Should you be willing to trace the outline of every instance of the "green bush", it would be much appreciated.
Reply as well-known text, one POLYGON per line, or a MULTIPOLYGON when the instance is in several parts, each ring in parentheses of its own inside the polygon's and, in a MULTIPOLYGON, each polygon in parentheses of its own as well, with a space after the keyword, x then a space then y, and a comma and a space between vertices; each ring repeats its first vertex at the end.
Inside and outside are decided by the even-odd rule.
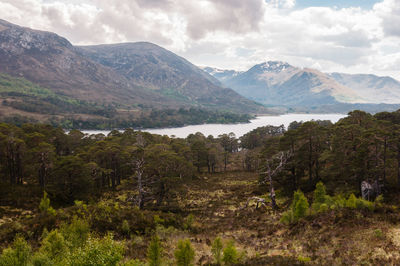
POLYGON ((288 211, 284 212, 280 220, 282 223, 286 224, 290 224, 296 222, 300 219, 304 217, 308 214, 309 205, 307 200, 303 193, 299 190, 294 192, 293 201, 288 211))
POLYGON ((306 198, 303 193, 299 190, 300 191, 295 192, 295 196, 294 198, 298 200, 295 202, 294 203, 294 207, 293 211, 295 220, 297 220, 306 216, 308 211, 309 205, 309 204, 306 198))
POLYGON ((84 247, 78 249, 72 254, 68 257, 66 265, 87 266, 91 266, 102 265, 113 266, 117 265, 122 260, 124 252, 124 244, 116 242, 111 234, 108 234, 107 236, 101 239, 90 237, 88 238, 84 247))
POLYGON ((289 209, 289 210, 283 213, 281 218, 280 221, 282 223, 288 225, 294 222, 295 221, 293 213, 293 210, 289 209))
POLYGON ((359 209, 368 209, 369 211, 373 211, 375 207, 373 202, 371 202, 367 200, 365 200, 361 198, 357 198, 356 201, 356 208, 359 209))
POLYGON ((186 218, 184 224, 184 228, 185 230, 189 230, 192 229, 194 221, 194 217, 193 214, 189 214, 186 218))
POLYGON ((340 209, 346 207, 346 204, 347 200, 341 195, 336 195, 333 199, 335 205, 335 209, 336 208, 340 209))
POLYGON ((239 255, 237 250, 234 244, 234 241, 232 240, 230 241, 229 241, 223 251, 223 255, 222 260, 223 261, 225 265, 230 265, 238 263, 239 255))
POLYGON ((322 182, 318 182, 314 191, 314 194, 312 206, 311 206, 313 211, 318 212, 324 212, 329 210, 330 209, 335 209, 338 207, 337 206, 334 199, 328 195, 326 193, 326 189, 323 183, 322 182))
POLYGON ((379 195, 378 198, 377 196, 374 202, 376 206, 378 206, 382 205, 382 204, 384 200, 384 199, 383 195, 379 195))
POLYGON ((128 222, 127 220, 123 220, 121 227, 121 229, 124 234, 129 236, 130 231, 130 227, 128 222))
POLYGON ((133 259, 121 264, 121 266, 144 266, 148 265, 146 263, 141 261, 137 259, 133 259))
POLYGON ((147 261, 149 265, 150 266, 160 266, 162 263, 162 255, 163 249, 159 238, 156 234, 152 239, 149 245, 147 255, 147 261))
POLYGON ((381 239, 385 238, 384 237, 384 234, 381 229, 375 229, 374 232, 375 237, 381 239))
POLYGON ((69 255, 69 250, 66 242, 62 234, 57 231, 59 230, 54 230, 49 233, 48 234, 44 240, 43 238, 41 249, 40 247, 40 252, 48 257, 51 261, 56 262, 60 262, 66 257, 69 255))
POLYGON ((322 204, 325 203, 326 191, 326 189, 323 183, 322 182, 318 182, 316 185, 316 190, 315 188, 313 202, 318 204, 322 204))
POLYGON ((297 258, 299 262, 306 263, 307 263, 311 262, 311 258, 303 256, 298 256, 298 258, 297 258))
POLYGON ((89 235, 90 231, 90 227, 87 221, 83 220, 84 219, 79 219, 75 216, 74 216, 72 221, 70 224, 66 224, 62 225, 60 231, 67 243, 70 249, 73 249, 81 247, 84 245, 89 235))
POLYGON ((176 261, 176 265, 181 266, 188 266, 193 265, 194 258, 195 256, 195 252, 193 248, 189 239, 184 239, 186 240, 179 240, 177 248, 174 253, 176 261))
POLYGON ((319 212, 325 212, 329 210, 329 206, 325 203, 324 203, 320 205, 318 211, 319 212))
POLYGON ((53 216, 56 215, 56 211, 52 208, 50 204, 50 200, 47 195, 47 193, 45 190, 44 193, 43 197, 40 202, 39 206, 39 210, 41 213, 53 215, 53 216))
POLYGON ((213 242, 211 251, 213 255, 215 262, 218 265, 220 265, 222 261, 222 257, 223 245, 222 241, 220 237, 216 237, 213 242))
POLYGON ((40 252, 36 252, 32 258, 32 265, 37 266, 53 266, 54 264, 51 260, 47 255, 40 252))
POLYGON ((0 265, 3 266, 11 266, 9 265, 18 266, 23 266, 28 265, 31 255, 31 248, 28 244, 25 239, 19 236, 17 236, 14 241, 11 247, 4 249, 0 257, 0 265))
POLYGON ((347 200, 345 206, 345 207, 349 208, 354 209, 358 206, 356 206, 357 199, 354 194, 351 194, 347 200))
POLYGON ((307 199, 304 195, 300 190, 295 192, 293 196, 293 201, 289 209, 285 212, 282 215, 280 222, 287 225, 296 222, 300 219, 310 214, 314 214, 318 213, 325 212, 332 209, 339 210, 344 208, 359 209, 364 209, 372 211, 382 202, 383 198, 379 197, 373 202, 368 201, 361 198, 357 198, 354 194, 351 194, 347 200, 341 195, 339 195, 332 197, 326 194, 326 190, 324 184, 320 182, 316 184, 316 188, 314 191, 314 201, 311 206, 311 209, 309 209, 309 205, 307 199))

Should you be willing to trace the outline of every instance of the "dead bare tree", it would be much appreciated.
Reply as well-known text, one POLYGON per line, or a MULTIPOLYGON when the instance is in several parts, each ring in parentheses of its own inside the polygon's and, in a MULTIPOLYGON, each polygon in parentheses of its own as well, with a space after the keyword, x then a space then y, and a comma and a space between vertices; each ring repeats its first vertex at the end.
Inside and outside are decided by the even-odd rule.
POLYGON ((252 197, 248 198, 248 199, 246 203, 243 207, 239 208, 239 210, 241 210, 247 208, 249 204, 252 200, 256 202, 256 209, 258 209, 259 205, 262 206, 266 207, 266 202, 264 198, 256 197, 252 197))
POLYGON ((286 164, 289 159, 292 155, 293 154, 289 151, 285 151, 287 152, 280 152, 265 162, 265 169, 266 171, 259 173, 261 174, 265 174, 265 176, 261 183, 265 185, 268 181, 269 183, 270 191, 271 205, 273 209, 277 209, 278 208, 275 197, 276 197, 275 192, 273 181, 273 179, 282 169, 286 164), (274 168, 273 169, 273 165, 275 161, 278 161, 278 165, 274 168))
POLYGON ((139 209, 142 209, 144 205, 144 197, 143 182, 142 177, 143 179, 144 164, 145 162, 143 157, 142 157, 135 160, 135 164, 138 190, 137 202, 139 209))
POLYGON ((136 138, 136 148, 134 151, 134 158, 132 164, 134 167, 135 172, 134 179, 136 177, 138 192, 138 194, 135 201, 140 209, 143 209, 144 205, 144 194, 145 194, 143 182, 143 175, 145 162, 144 155, 144 151, 145 141, 142 135, 139 133, 136 138))

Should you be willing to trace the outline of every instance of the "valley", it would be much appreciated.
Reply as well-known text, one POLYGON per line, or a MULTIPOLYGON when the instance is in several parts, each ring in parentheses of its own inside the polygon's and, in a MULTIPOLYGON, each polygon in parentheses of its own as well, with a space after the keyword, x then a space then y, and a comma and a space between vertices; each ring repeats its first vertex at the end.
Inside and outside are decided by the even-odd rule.
POLYGON ((0 0, 0 266, 168 266, 361 265, 400 265, 400 93, 399 10, 396 0, 301 1, 285 0, 212 1, 140 0, 105 1, 101 0, 0 0))

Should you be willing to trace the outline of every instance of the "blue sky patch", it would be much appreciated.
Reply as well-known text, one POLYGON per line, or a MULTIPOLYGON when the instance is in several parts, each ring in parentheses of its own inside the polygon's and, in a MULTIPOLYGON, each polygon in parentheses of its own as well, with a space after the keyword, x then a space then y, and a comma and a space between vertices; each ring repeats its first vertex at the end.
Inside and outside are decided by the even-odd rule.
POLYGON ((360 7, 364 9, 370 9, 374 6, 373 5, 379 2, 381 2, 381 0, 297 0, 296 3, 296 7, 298 8, 315 7, 315 6, 322 7, 334 7, 341 8, 356 7, 360 7))

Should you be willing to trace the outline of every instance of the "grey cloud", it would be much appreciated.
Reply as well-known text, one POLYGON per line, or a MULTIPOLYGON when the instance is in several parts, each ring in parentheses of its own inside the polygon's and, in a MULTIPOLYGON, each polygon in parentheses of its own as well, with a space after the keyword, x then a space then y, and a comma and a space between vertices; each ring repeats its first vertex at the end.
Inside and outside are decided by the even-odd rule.
MULTIPOLYGON (((121 0, 117 1, 97 0, 92 0, 85 5, 73 4, 59 0, 45 4, 41 3, 42 14, 36 15, 43 16, 49 21, 50 27, 56 28, 59 33, 68 36, 73 42, 86 43, 112 39, 119 41, 129 40, 133 41, 146 39, 164 45, 173 43, 173 37, 169 34, 174 26, 172 21, 177 18, 183 22, 187 37, 196 40, 203 38, 209 33, 220 31, 234 34, 257 31, 260 23, 263 19, 265 3, 261 0, 204 0, 200 1, 190 0, 186 1, 174 0, 121 0), (163 23, 143 14, 149 11, 157 13, 169 19, 169 23, 163 23), (88 5, 99 10, 90 17, 85 11, 88 5), (200 2, 207 3, 206 7, 202 7, 200 2), (73 25, 68 21, 74 21, 73 25)), ((39 3, 41 0, 30 0, 39 3)), ((27 0, 15 0, 21 2, 27 0)))
POLYGON ((190 5, 186 5, 183 10, 183 13, 187 20, 187 31, 189 36, 194 39, 200 39, 210 32, 221 31, 225 31, 233 33, 242 33, 252 31, 257 31, 264 15, 264 2, 261 0, 249 0, 245 1, 239 0, 215 0, 213 1, 209 0, 208 3, 211 9, 206 9, 200 10, 196 3, 190 5))
POLYGON ((370 51, 369 49, 352 47, 340 47, 327 45, 324 43, 310 45, 304 44, 293 50, 289 53, 293 56, 300 56, 312 58, 316 60, 325 60, 333 62, 340 64, 344 66, 349 66, 359 64, 366 61, 366 57, 370 51))
POLYGON ((171 0, 136 0, 139 6, 146 8, 150 8, 165 9, 163 10, 172 8, 173 4, 173 1, 171 0))
POLYGON ((324 36, 323 36, 318 39, 325 41, 331 42, 337 45, 345 47, 358 47, 363 48, 361 47, 367 48, 371 47, 372 43, 376 41, 376 40, 370 38, 366 32, 362 30, 350 30, 350 31, 343 33, 324 36))
POLYGON ((383 26, 385 34, 389 36, 396 36, 400 37, 400 7, 399 5, 395 7, 394 8, 388 15, 383 18, 383 26))

